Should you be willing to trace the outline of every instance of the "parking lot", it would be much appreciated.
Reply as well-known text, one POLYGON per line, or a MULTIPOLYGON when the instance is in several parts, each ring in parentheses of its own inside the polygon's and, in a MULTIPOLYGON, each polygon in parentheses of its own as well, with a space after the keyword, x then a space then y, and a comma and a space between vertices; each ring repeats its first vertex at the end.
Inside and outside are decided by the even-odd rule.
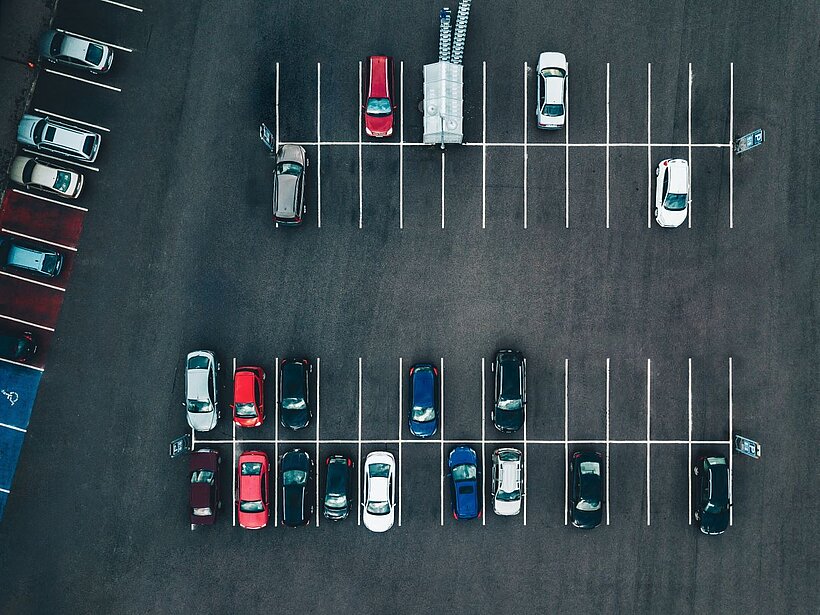
MULTIPOLYGON (((816 138, 815 100, 797 85, 817 70, 811 27, 817 7, 627 7, 596 3, 577 8, 512 6, 472 5, 464 62, 464 146, 422 146, 422 66, 437 59, 439 4, 316 6, 296 2, 225 4, 60 0, 53 27, 115 45, 113 72, 102 78, 43 65, 28 111, 66 119, 103 135, 99 158, 81 169, 88 182, 75 208, 7 189, 1 235, 33 238, 67 251, 67 276, 47 285, 0 275, 0 315, 44 337, 44 370, 30 422, 3 412, 0 422, 25 441, 2 520, 4 612, 233 612, 272 604, 283 612, 424 612, 437 610, 555 612, 594 608, 608 612, 812 612, 817 540, 812 526, 788 512, 809 508, 805 469, 816 428, 816 223, 810 199, 817 181, 805 144, 816 138), (360 507, 339 524, 316 515, 308 528, 286 529, 279 514, 264 531, 248 532, 235 523, 233 461, 245 450, 264 450, 272 460, 298 445, 320 462, 334 452, 354 458, 360 490, 361 462, 370 451, 390 450, 398 461, 396 527, 379 536, 361 526, 360 507), (213 446, 222 454, 222 507, 215 527, 189 530, 187 459, 168 459, 168 441, 186 432, 183 357, 193 349, 212 349, 221 362, 218 395, 222 417, 214 431, 193 434, 196 447, 213 446), (764 443, 760 461, 731 454, 732 524, 722 537, 702 536, 692 516, 692 461, 703 454, 729 454, 736 431, 764 443), (299 143, 307 149, 306 223, 299 229, 274 228, 271 218, 271 158, 258 136, 260 121, 272 128, 276 143, 299 143), (364 137, 360 110, 362 63, 373 52, 394 56, 399 100, 397 133, 384 141, 364 137), (606 489, 603 525, 589 533, 567 526, 567 457, 580 447, 604 453, 606 489), (496 431, 490 418, 493 355, 501 348, 518 348, 527 359, 527 415, 524 429, 509 436, 496 431), (555 133, 536 130, 534 65, 543 50, 563 50, 569 61, 568 127, 555 133), (296 356, 312 360, 313 421, 302 433, 281 428, 274 403, 278 360, 296 356), (420 360, 439 366, 442 397, 441 428, 432 440, 414 439, 407 427, 407 371, 420 360), (690 162, 692 203, 688 222, 676 229, 659 229, 652 216, 656 166, 669 156, 690 162), (453 520, 445 464, 450 450, 461 443, 475 448, 483 471, 483 515, 475 521, 453 520), (494 516, 489 498, 490 454, 507 443, 524 451, 525 495, 521 516, 494 516), (257 429, 235 428, 229 419, 234 365, 265 367, 268 419, 257 429), (760 126, 768 131, 764 147, 733 157, 732 139, 760 126)), ((271 502, 280 505, 277 472, 271 502)))

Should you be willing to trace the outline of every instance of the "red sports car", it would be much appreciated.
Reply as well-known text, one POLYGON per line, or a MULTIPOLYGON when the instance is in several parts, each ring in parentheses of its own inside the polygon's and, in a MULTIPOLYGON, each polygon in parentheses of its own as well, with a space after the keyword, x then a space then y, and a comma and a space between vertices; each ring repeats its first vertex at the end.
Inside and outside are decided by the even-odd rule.
POLYGON ((394 112, 396 108, 394 88, 394 67, 393 58, 386 56, 370 56, 367 61, 367 74, 364 89, 365 106, 363 105, 366 134, 373 137, 387 137, 393 134, 394 112))
POLYGON ((233 412, 234 422, 241 427, 255 427, 261 425, 264 420, 264 385, 265 373, 261 367, 249 366, 237 368, 234 377, 234 395, 233 412))
POLYGON ((249 451, 241 454, 238 461, 238 493, 237 497, 238 519, 240 526, 246 529, 260 529, 266 527, 269 517, 268 490, 269 482, 269 463, 267 455, 263 452, 257 451, 249 451))

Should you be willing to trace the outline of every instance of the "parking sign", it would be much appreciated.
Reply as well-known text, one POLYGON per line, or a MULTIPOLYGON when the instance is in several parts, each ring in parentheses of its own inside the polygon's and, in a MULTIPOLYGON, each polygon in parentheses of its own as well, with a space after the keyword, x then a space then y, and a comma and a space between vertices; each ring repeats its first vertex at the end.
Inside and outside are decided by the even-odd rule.
POLYGON ((735 140, 735 153, 740 154, 762 144, 765 139, 765 132, 761 129, 757 129, 735 140))

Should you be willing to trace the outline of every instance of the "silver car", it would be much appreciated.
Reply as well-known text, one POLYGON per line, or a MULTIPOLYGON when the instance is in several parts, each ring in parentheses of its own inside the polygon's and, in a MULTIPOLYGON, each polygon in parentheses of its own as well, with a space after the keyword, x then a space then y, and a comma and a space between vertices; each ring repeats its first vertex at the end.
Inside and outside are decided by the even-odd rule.
POLYGON ((35 114, 25 114, 18 125, 17 139, 19 143, 44 151, 58 154, 86 162, 95 162, 101 140, 100 135, 47 117, 35 114))
POLYGON ((213 352, 204 350, 189 352, 186 361, 186 399, 185 403, 188 423, 193 430, 200 431, 210 431, 215 427, 220 414, 217 407, 216 394, 216 374, 219 367, 213 352))
POLYGON ((26 187, 47 191, 68 198, 76 198, 80 195, 83 184, 83 175, 74 171, 61 167, 51 162, 38 159, 28 156, 19 155, 13 159, 9 172, 10 179, 15 182, 26 187))
POLYGON ((43 34, 39 42, 39 50, 42 57, 52 62, 86 70, 95 74, 106 73, 111 67, 113 60, 113 50, 107 45, 55 30, 50 30, 43 34))
POLYGON ((536 103, 536 109, 537 127, 543 129, 560 129, 565 125, 566 111, 565 107, 568 76, 568 65, 565 55, 559 52, 542 52, 539 57, 537 68, 537 77, 538 89, 536 103))
POLYGON ((493 509, 497 515, 506 516, 518 515, 521 510, 523 493, 522 482, 522 453, 516 448, 501 448, 495 450, 492 455, 492 487, 493 509))
POLYGON ((278 149, 273 181, 273 221, 280 225, 293 226, 300 225, 306 212, 304 204, 304 183, 305 169, 309 165, 304 148, 298 145, 284 144, 278 149))

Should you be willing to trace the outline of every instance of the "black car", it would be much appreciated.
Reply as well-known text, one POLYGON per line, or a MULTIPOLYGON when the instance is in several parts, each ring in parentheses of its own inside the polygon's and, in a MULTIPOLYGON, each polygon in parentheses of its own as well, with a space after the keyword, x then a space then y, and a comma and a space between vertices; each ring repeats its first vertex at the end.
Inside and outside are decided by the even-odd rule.
POLYGON ((35 353, 37 349, 37 345, 31 332, 15 333, 0 330, 0 357, 14 361, 25 362, 31 358, 35 353))
POLYGON ((518 431, 524 425, 526 404, 526 366, 522 353, 514 350, 501 350, 496 355, 492 368, 495 374, 494 383, 495 401, 493 409, 493 424, 500 432, 510 433, 518 431))
POLYGON ((328 519, 335 520, 345 519, 349 514, 351 506, 351 479, 353 464, 351 459, 341 455, 333 455, 326 459, 327 472, 323 516, 328 519))
POLYGON ((189 459, 190 486, 189 491, 189 503, 190 521, 192 529, 199 525, 214 525, 216 518, 217 512, 221 505, 219 494, 219 468, 221 460, 218 451, 208 448, 204 448, 191 453, 189 459))
POLYGON ((702 533, 710 535, 717 535, 722 533, 727 529, 729 522, 729 509, 731 505, 729 486, 729 470, 726 458, 722 456, 701 457, 693 469, 698 481, 696 494, 695 517, 699 523, 702 533))
POLYGON ((309 424, 311 416, 309 404, 309 374, 312 368, 308 359, 285 359, 280 363, 279 385, 280 421, 283 426, 295 430, 302 429, 309 424))
POLYGON ((282 514, 283 522, 286 526, 295 527, 308 524, 313 513, 313 507, 310 496, 312 481, 313 464, 307 451, 298 448, 287 452, 280 458, 280 464, 282 491, 282 514))
POLYGON ((602 454, 592 451, 577 451, 571 456, 569 465, 570 479, 569 500, 568 504, 572 523, 576 528, 591 529, 600 525, 602 519, 603 499, 602 463, 603 459, 602 454))

